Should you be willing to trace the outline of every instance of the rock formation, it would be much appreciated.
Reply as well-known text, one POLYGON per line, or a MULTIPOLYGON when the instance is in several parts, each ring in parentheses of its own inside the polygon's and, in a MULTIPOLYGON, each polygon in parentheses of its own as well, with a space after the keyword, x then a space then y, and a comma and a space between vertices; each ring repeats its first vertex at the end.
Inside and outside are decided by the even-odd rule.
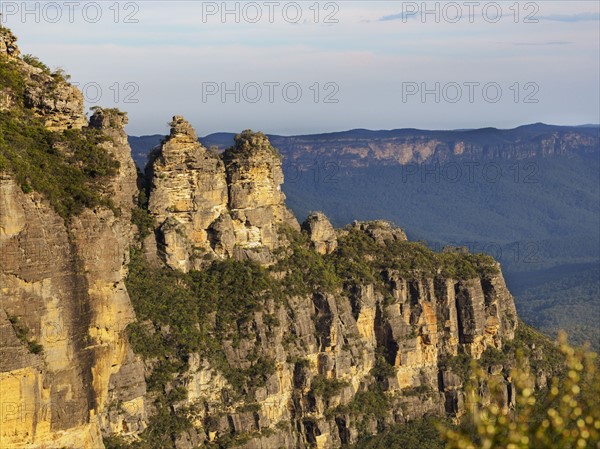
POLYGON ((37 115, 44 118, 46 127, 51 130, 78 129, 87 125, 84 109, 84 98, 82 93, 74 86, 68 83, 63 72, 56 72, 52 73, 45 67, 30 64, 19 58, 20 52, 16 44, 16 37, 8 29, 0 27, 0 56, 3 60, 2 64, 10 64, 18 67, 23 78, 23 92, 15 92, 12 86, 0 86, 0 110, 13 106, 17 102, 23 101, 25 107, 31 110, 37 115))
POLYGON ((280 245, 278 230, 279 224, 286 224, 299 231, 299 226, 295 218, 285 205, 285 196, 281 189, 283 178, 281 157, 277 150, 273 148, 265 135, 247 130, 236 136, 234 146, 225 151, 223 158, 225 162, 229 199, 228 206, 230 210, 235 238, 235 257, 241 259, 245 258, 254 259, 264 263, 270 261, 270 253, 280 245))
POLYGON ((363 231, 375 240, 378 244, 383 245, 387 241, 395 242, 396 241, 408 241, 405 232, 400 228, 385 220, 376 220, 367 222, 354 221, 352 224, 353 228, 363 231))
MULTIPOLYGON (((177 447, 184 448, 234 437, 248 442, 239 445, 245 449, 274 448, 280 447, 333 449, 357 442, 360 427, 376 434, 378 428, 406 422, 427 415, 461 416, 465 411, 462 374, 443 362, 465 352, 478 359, 487 348, 503 349, 505 342, 513 338, 516 325, 516 310, 500 273, 459 280, 441 277, 408 276, 390 268, 385 275, 389 289, 386 293, 375 284, 358 282, 348 286, 347 294, 337 291, 316 291, 307 295, 287 296, 287 304, 268 303, 243 325, 238 342, 227 340, 221 342, 228 366, 234 371, 244 371, 251 365, 250 354, 273 361, 274 367, 263 383, 241 395, 216 366, 213 359, 194 354, 187 370, 172 384, 182 386, 187 394, 181 405, 199 406, 194 426, 180 434, 177 447), (369 398, 382 404, 379 409, 363 412, 361 401, 369 398)), ((380 223, 363 223, 344 231, 358 238, 380 223)), ((383 254, 391 239, 377 244, 383 254)))
POLYGON ((265 136, 259 133, 243 132, 236 140, 236 145, 221 156, 208 150, 198 143, 196 134, 189 123, 181 117, 175 116, 171 124, 171 132, 158 151, 149 167, 148 176, 150 180, 149 210, 156 219, 158 240, 164 260, 169 266, 185 271, 202 266, 206 259, 233 257, 240 259, 250 258, 268 264, 271 260, 271 252, 279 246, 277 228, 282 222, 298 229, 297 221, 286 207, 280 185, 283 181, 280 158, 265 136))
POLYGON ((310 214, 302 225, 303 230, 307 231, 314 249, 320 254, 330 254, 337 248, 337 237, 334 229, 330 222, 324 214, 320 212, 314 212, 310 214))
POLYGON ((0 57, 4 56, 12 59, 16 59, 20 54, 19 48, 16 43, 17 39, 16 37, 8 28, 0 27, 0 57))

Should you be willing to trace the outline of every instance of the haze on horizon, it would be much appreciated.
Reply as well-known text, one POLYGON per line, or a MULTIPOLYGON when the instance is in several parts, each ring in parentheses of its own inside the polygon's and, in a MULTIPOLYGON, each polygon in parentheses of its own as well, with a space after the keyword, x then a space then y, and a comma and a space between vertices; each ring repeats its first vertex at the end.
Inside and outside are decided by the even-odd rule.
POLYGON ((200 2, 196 1, 86 2, 13 2, 1 1, 2 24, 18 35, 21 52, 34 54, 52 68, 61 67, 85 90, 88 106, 118 107, 129 114, 128 134, 136 135, 165 133, 171 115, 184 115, 202 135, 250 128, 280 135, 308 134, 361 128, 374 129, 419 128, 423 129, 508 128, 538 122, 560 125, 600 124, 600 4, 596 2, 482 2, 472 13, 465 2, 427 2, 423 12, 421 2, 289 2, 281 1, 270 11, 267 2, 200 2), (94 16, 98 4, 102 17, 94 16), (293 17, 300 10, 301 19, 293 17), (229 89, 223 98, 222 88, 229 89))

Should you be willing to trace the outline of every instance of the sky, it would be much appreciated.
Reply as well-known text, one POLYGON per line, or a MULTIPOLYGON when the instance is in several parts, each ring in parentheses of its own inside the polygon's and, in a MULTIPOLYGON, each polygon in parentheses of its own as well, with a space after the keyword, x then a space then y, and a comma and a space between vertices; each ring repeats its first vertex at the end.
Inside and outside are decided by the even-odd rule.
POLYGON ((1 23, 18 35, 21 53, 35 55, 52 68, 63 68, 83 90, 87 106, 117 107, 129 114, 129 135, 165 134, 172 115, 182 115, 192 123, 200 136, 220 131, 237 132, 248 129, 286 135, 320 133, 359 128, 376 129, 416 128, 427 129, 457 129, 487 127, 509 128, 536 122, 564 125, 600 123, 600 1, 485 2, 316 1, 212 2, 190 1, 68 1, 46 2, 0 1, 1 23))

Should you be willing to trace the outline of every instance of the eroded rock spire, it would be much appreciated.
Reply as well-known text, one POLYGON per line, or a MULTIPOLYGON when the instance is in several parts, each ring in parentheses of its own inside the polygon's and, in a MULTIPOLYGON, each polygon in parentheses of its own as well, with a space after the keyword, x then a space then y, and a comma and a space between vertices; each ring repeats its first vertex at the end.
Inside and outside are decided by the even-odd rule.
POLYGON ((220 155, 207 149, 198 142, 194 129, 182 116, 175 116, 172 121, 170 133, 156 153, 148 174, 151 180, 149 209, 156 219, 159 253, 169 266, 185 271, 200 267, 206 259, 233 257, 239 259, 252 259, 267 265, 272 260, 271 252, 280 245, 277 229, 282 222, 298 229, 298 223, 285 205, 285 196, 281 190, 283 179, 280 154, 272 146, 265 135, 247 130, 236 137, 235 145, 220 155))

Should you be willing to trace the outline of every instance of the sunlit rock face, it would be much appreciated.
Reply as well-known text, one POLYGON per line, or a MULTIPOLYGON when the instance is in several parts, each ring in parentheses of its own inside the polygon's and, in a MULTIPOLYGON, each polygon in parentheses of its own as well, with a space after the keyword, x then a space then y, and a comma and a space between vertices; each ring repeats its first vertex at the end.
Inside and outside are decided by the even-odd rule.
POLYGON ((264 135, 247 131, 239 135, 234 146, 221 155, 207 149, 198 143, 196 134, 190 124, 181 117, 175 116, 171 124, 171 132, 157 151, 148 171, 151 180, 149 210, 156 219, 160 252, 166 264, 184 271, 200 267, 207 260, 218 258, 254 259, 266 265, 272 261, 271 252, 280 245, 277 229, 282 222, 298 229, 298 223, 284 204, 285 197, 280 187, 283 181, 280 157, 264 135))
MULTIPOLYGON (((145 425, 145 386, 143 364, 131 350, 124 329, 135 317, 124 282, 131 243, 134 235, 130 220, 132 205, 137 194, 135 171, 126 140, 115 139, 109 150, 121 161, 121 168, 110 184, 115 193, 114 202, 122 214, 118 215, 109 209, 85 210, 67 222, 57 214, 40 194, 23 192, 9 174, 0 174, 0 383, 2 406, 0 448, 69 447, 102 448, 102 433, 128 434, 142 430, 145 425), (117 401, 130 407, 131 414, 108 412, 117 401), (25 338, 22 329, 27 329, 25 338)), ((125 135, 121 125, 105 129, 108 134, 125 135)))
POLYGON ((323 255, 332 253, 337 247, 337 238, 335 230, 326 216, 320 212, 314 212, 310 214, 302 225, 302 229, 308 233, 313 247, 317 252, 323 255))

